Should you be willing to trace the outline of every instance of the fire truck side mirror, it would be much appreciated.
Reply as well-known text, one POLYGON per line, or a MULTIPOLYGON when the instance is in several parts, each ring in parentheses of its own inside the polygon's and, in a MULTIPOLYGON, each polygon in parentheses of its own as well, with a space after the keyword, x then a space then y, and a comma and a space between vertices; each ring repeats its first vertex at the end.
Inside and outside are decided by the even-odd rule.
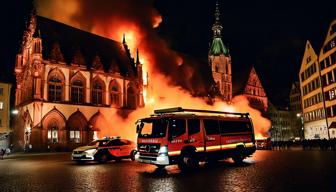
POLYGON ((136 133, 140 133, 142 128, 144 127, 144 123, 142 122, 140 123, 138 123, 136 129, 136 133))
POLYGON ((136 133, 139 133, 140 131, 140 127, 139 123, 136 127, 136 133))

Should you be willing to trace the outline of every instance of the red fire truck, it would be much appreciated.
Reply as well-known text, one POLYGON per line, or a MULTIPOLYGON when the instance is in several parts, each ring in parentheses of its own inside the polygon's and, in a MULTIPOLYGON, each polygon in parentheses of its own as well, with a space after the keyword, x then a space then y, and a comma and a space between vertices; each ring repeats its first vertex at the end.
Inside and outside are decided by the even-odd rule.
POLYGON ((193 169, 199 166, 199 161, 214 161, 227 158, 232 158, 235 163, 241 163, 243 159, 253 154, 256 149, 253 125, 250 117, 248 113, 236 113, 217 111, 190 109, 186 109, 181 107, 155 110, 153 115, 146 118, 140 119, 136 122, 138 135, 137 144, 137 153, 134 158, 141 163, 147 163, 156 165, 161 168, 177 163, 180 169, 193 169))

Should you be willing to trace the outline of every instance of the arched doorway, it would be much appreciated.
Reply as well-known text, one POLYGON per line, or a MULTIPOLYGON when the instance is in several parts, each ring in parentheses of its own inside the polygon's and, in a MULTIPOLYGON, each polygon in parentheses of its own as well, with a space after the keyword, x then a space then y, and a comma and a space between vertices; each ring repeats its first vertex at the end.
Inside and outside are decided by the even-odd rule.
POLYGON ((136 90, 132 84, 129 84, 127 90, 127 107, 130 109, 136 109, 137 105, 137 94, 136 90))
POLYGON ((103 114, 99 111, 93 115, 90 119, 88 123, 89 125, 88 124, 89 129, 88 134, 88 139, 89 139, 93 140, 98 139, 102 137, 101 132, 101 131, 105 131, 103 129, 107 127, 107 122, 103 114))
POLYGON ((86 117, 83 114, 83 113, 78 110, 72 114, 69 118, 66 125, 68 134, 67 135, 67 140, 69 144, 70 149, 72 149, 76 147, 81 145, 86 144, 90 141, 87 134, 88 130, 88 126, 86 117))
POLYGON ((41 150, 61 151, 65 150, 67 144, 66 137, 65 122, 65 118, 63 114, 55 108, 54 109, 47 113, 42 120, 41 142, 41 150))

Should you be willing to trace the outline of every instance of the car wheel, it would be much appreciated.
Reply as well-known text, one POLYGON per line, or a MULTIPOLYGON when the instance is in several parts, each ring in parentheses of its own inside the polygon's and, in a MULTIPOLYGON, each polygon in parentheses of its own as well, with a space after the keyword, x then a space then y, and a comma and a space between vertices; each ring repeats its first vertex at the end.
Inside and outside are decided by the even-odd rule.
POLYGON ((108 159, 107 155, 105 154, 101 154, 98 158, 98 162, 101 163, 106 163, 108 159))
POLYGON ((131 161, 135 161, 135 157, 136 151, 134 149, 132 152, 131 150, 130 157, 131 161))
POLYGON ((164 169, 165 167, 165 165, 156 165, 157 167, 157 169, 164 169))
POLYGON ((76 163, 79 164, 85 164, 85 161, 77 160, 76 163))

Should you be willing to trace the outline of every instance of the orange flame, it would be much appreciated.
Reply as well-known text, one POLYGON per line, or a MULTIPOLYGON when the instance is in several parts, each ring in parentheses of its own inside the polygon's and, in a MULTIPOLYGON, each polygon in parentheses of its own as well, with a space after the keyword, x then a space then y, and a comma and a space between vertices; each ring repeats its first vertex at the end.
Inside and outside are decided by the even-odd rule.
MULTIPOLYGON (((215 102, 212 106, 206 104, 204 99, 194 97, 189 93, 180 87, 171 85, 172 77, 158 73, 157 66, 159 61, 157 51, 160 50, 160 54, 165 54, 167 58, 171 59, 170 66, 179 66, 183 64, 183 59, 176 53, 170 49, 166 43, 156 35, 153 28, 157 28, 162 21, 162 17, 152 7, 144 9, 150 16, 150 29, 145 25, 139 22, 139 15, 129 17, 132 11, 119 11, 119 14, 129 14, 127 15, 110 15, 110 17, 96 17, 91 19, 91 25, 79 25, 78 21, 74 20, 75 16, 84 16, 85 11, 80 10, 81 6, 84 2, 77 0, 68 1, 62 0, 59 2, 63 2, 62 6, 57 6, 59 1, 54 1, 38 0, 39 4, 43 5, 38 7, 40 14, 83 29, 115 40, 121 42, 125 33, 127 45, 134 58, 137 48, 139 48, 141 61, 143 65, 143 76, 145 88, 143 92, 146 104, 144 108, 137 109, 126 118, 122 118, 117 110, 113 109, 100 109, 105 116, 106 122, 99 121, 101 130, 99 137, 107 135, 118 135, 126 138, 135 140, 136 136, 134 122, 138 119, 148 116, 153 113, 154 109, 174 107, 181 106, 181 107, 214 110, 237 112, 249 112, 255 127, 256 137, 268 137, 267 132, 271 125, 269 120, 261 116, 261 112, 250 107, 246 98, 242 96, 238 96, 234 97, 231 104, 219 101, 215 102), (58 9, 55 10, 55 4, 58 9), (148 72, 149 78, 146 77, 148 72)), ((189 79, 191 74, 197 72, 188 67, 184 78, 189 79)))

